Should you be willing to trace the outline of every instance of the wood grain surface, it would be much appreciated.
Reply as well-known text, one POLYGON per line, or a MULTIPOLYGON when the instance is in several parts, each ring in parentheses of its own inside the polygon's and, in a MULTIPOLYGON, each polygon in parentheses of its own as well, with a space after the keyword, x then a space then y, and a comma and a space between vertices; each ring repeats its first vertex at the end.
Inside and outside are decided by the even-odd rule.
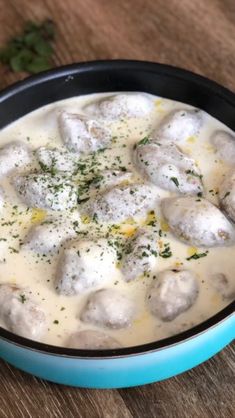
MULTIPOLYGON (((58 0, 0 0, 0 46, 22 29, 26 20, 40 21, 45 18, 52 18, 57 26, 54 61, 55 66, 80 61, 114 58, 126 58, 157 61, 189 69, 213 79, 235 91, 235 0, 58 0)), ((56 417, 60 418, 152 418, 226 418, 235 417, 235 348, 234 343, 209 361, 193 370, 166 381, 137 388, 117 390, 91 390, 71 388, 42 381, 17 370, 1 361, 0 378, 0 418, 56 417)), ((2 88, 17 80, 24 78, 28 74, 12 73, 6 68, 0 65, 0 87, 2 88)))

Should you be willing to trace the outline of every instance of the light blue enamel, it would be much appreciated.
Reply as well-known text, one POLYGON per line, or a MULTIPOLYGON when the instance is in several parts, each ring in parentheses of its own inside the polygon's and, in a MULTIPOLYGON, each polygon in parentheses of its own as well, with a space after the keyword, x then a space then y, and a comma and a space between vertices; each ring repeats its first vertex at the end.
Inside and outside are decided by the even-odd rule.
POLYGON ((235 313, 219 324, 196 336, 183 342, 178 343, 173 346, 142 354, 116 358, 90 359, 73 358, 47 354, 20 347, 2 339, 0 341, 0 356, 13 365, 23 370, 32 374, 48 380, 68 385, 93 388, 114 388, 140 385, 165 379, 183 372, 199 364, 214 355, 235 338, 235 313))

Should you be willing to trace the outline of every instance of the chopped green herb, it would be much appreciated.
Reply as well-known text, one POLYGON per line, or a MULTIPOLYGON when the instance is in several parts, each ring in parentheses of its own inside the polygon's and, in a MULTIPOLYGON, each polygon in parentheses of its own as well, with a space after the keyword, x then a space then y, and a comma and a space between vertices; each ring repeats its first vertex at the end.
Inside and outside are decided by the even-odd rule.
POLYGON ((19 251, 12 247, 8 247, 12 254, 13 253, 19 253, 19 251))
POLYGON ((149 137, 145 136, 147 137, 145 137, 138 142, 138 143, 134 145, 134 149, 136 149, 137 146, 142 145, 148 144, 150 141, 149 137))
POLYGON ((208 253, 208 251, 207 251, 203 253, 195 253, 191 256, 186 258, 187 261, 194 260, 196 260, 200 258, 206 257, 208 253))
POLYGON ((150 221, 146 224, 149 226, 154 226, 152 227, 156 226, 156 221, 152 220, 153 221, 150 221))
POLYGON ((26 300, 26 298, 24 294, 20 295, 20 300, 22 304, 24 304, 26 300))
POLYGON ((173 183, 174 181, 174 184, 177 186, 175 187, 179 187, 179 182, 177 178, 175 177, 171 177, 170 179, 173 183))
POLYGON ((59 324, 59 321, 58 320, 54 320, 53 323, 55 324, 59 324))
POLYGON ((230 191, 226 192, 222 199, 222 200, 226 198, 226 197, 230 195, 230 191))
POLYGON ((4 222, 0 225, 3 226, 11 226, 17 221, 11 221, 7 222, 4 222))
POLYGON ((90 198, 89 197, 83 198, 81 198, 77 197, 77 203, 79 204, 87 202, 90 198))
POLYGON ((199 178, 201 181, 203 177, 203 175, 199 174, 192 170, 186 170, 185 172, 186 174, 190 174, 195 177, 199 178))
POLYGON ((168 258, 172 256, 172 252, 170 248, 170 245, 168 244, 164 244, 165 248, 164 250, 159 253, 160 257, 164 258, 168 258))

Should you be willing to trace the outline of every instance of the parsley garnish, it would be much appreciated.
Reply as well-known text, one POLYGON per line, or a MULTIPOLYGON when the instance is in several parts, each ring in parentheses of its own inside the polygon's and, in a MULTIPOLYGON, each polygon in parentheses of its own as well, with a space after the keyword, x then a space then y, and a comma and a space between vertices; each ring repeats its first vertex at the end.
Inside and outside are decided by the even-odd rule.
POLYGON ((13 253, 19 253, 19 251, 12 247, 8 247, 12 254, 13 253))
POLYGON ((24 294, 20 295, 20 300, 22 304, 24 304, 26 300, 26 298, 24 294))
POLYGON ((171 177, 170 180, 173 181, 177 188, 179 187, 179 182, 177 178, 175 177, 171 177))
POLYGON ((134 145, 134 149, 136 149, 137 145, 139 146, 140 145, 144 145, 149 143, 150 141, 149 137, 145 136, 147 137, 145 137, 138 142, 138 143, 134 145))
POLYGON ((226 198, 226 197, 230 195, 230 191, 226 192, 222 199, 222 200, 226 198))
POLYGON ((164 258, 168 258, 172 256, 172 252, 170 248, 170 245, 168 244, 164 244, 165 248, 164 250, 159 253, 160 257, 164 258))
POLYGON ((4 64, 6 64, 15 72, 25 71, 31 73, 37 73, 51 68, 51 58, 53 51, 51 43, 54 38, 54 33, 55 29, 54 24, 51 20, 47 20, 39 24, 31 22, 26 23, 26 25, 22 34, 15 37, 8 41, 7 45, 0 52, 0 61, 4 64))
POLYGON ((187 261, 189 261, 193 259, 194 260, 198 260, 196 259, 202 258, 206 256, 207 256, 208 252, 207 250, 206 252, 202 253, 195 253, 191 256, 186 258, 187 261))
POLYGON ((186 174, 190 174, 195 177, 198 177, 201 181, 203 177, 203 175, 199 174, 192 170, 186 170, 185 172, 186 174))

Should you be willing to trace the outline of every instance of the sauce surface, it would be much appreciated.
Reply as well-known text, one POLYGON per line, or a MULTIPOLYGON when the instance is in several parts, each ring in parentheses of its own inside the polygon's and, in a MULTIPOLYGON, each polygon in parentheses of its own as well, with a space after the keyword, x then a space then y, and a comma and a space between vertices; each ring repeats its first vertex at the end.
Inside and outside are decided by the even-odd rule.
MULTIPOLYGON (((162 233, 157 238, 161 251, 151 272, 130 282, 124 282, 118 263, 111 272, 107 268, 106 279, 99 285, 82 294, 67 297, 56 293, 54 284, 57 266, 63 246, 53 254, 38 254, 21 246, 30 228, 44 221, 48 215, 47 210, 27 207, 14 189, 11 179, 13 174, 0 179, 0 184, 4 192, 4 206, 1 214, 0 231, 0 283, 10 283, 29 288, 35 300, 39 302, 46 313, 48 322, 47 331, 41 341, 53 345, 64 346, 70 335, 76 331, 88 329, 102 329, 97 326, 84 323, 78 318, 91 291, 107 287, 116 289, 135 300, 138 307, 138 312, 131 326, 123 329, 105 330, 107 334, 114 337, 124 346, 131 346, 158 340, 181 332, 207 319, 226 306, 230 301, 223 297, 211 283, 211 274, 223 273, 228 278, 230 288, 234 289, 235 258, 234 254, 235 246, 207 248, 196 248, 181 242, 172 234, 161 213, 160 203, 143 218, 123 222, 116 226, 100 224, 81 213, 77 224, 76 213, 73 213, 77 238, 84 238, 89 230, 89 236, 100 237, 106 236, 130 238, 138 227, 154 224, 162 233), (151 283, 157 273, 168 268, 172 269, 185 268, 196 272, 199 286, 199 294, 193 306, 169 322, 162 321, 151 314, 146 303, 146 294, 151 283), (195 253, 204 255, 194 258, 195 253)), ((149 116, 142 118, 125 118, 111 123, 112 144, 100 152, 81 157, 81 164, 76 176, 78 186, 90 179, 94 172, 98 172, 107 169, 133 172, 132 182, 142 182, 143 178, 133 162, 133 146, 144 138, 148 137, 169 112, 179 109, 192 109, 188 105, 162 98, 150 96, 154 103, 154 109, 149 116)), ((15 140, 20 140, 33 150, 43 146, 65 150, 57 123, 58 113, 63 110, 73 113, 83 113, 84 106, 109 94, 97 94, 68 99, 48 105, 25 116, 4 129, 0 133, 1 147, 15 140)), ((202 174, 205 197, 214 204, 218 205, 218 188, 229 169, 229 165, 222 161, 208 139, 215 130, 231 131, 220 122, 203 111, 203 123, 199 133, 186 139, 179 144, 181 150, 194 159, 202 174)), ((151 184, 154 191, 158 193, 160 199, 176 195, 151 184)), ((33 160, 30 168, 14 171, 14 175, 36 169, 37 165, 33 160)), ((94 263, 96 258, 90 250, 90 263, 94 263)), ((81 200, 88 198, 85 189, 81 200)))

